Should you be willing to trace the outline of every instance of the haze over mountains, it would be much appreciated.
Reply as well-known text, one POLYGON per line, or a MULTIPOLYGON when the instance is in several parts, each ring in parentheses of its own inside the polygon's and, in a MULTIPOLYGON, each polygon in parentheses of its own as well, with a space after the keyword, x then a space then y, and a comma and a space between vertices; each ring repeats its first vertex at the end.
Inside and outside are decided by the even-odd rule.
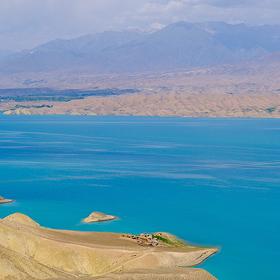
POLYGON ((0 54, 0 86, 1 90, 0 103, 0 112, 7 114, 30 114, 113 115, 223 117, 280 117, 280 26, 248 26, 244 24, 232 25, 220 22, 204 23, 193 23, 179 22, 152 33, 146 33, 133 31, 109 32, 85 36, 70 40, 55 40, 32 49, 13 54, 5 53, 0 54), (13 94, 17 92, 20 96, 13 94))
POLYGON ((130 31, 118 32, 106 32, 98 34, 85 36, 69 40, 55 40, 30 50, 24 51, 14 54, 0 54, 0 72, 5 73, 32 72, 40 71, 45 72, 56 70, 98 73, 116 73, 158 71, 170 71, 200 67, 206 67, 227 64, 234 64, 246 61, 252 61, 280 51, 280 26, 275 25, 251 26, 240 24, 233 25, 220 22, 202 23, 195 23, 179 22, 152 33, 146 33, 130 31))

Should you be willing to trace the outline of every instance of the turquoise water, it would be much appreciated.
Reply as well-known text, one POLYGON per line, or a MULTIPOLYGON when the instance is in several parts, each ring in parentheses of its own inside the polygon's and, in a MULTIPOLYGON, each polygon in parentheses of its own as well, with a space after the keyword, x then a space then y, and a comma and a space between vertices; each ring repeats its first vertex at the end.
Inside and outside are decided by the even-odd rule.
POLYGON ((217 246, 221 249, 220 253, 210 259, 202 266, 219 278, 228 280, 245 279, 280 279, 280 271, 277 266, 280 259, 280 140, 280 120, 242 120, 165 118, 101 117, 8 117, 0 116, 0 195, 18 200, 15 204, 0 207, 0 217, 19 211, 29 215, 45 226, 66 229, 126 232, 142 232, 165 231, 171 232, 193 243, 217 246), (103 211, 117 215, 122 218, 118 221, 94 225, 82 225, 80 220, 94 210, 103 211))

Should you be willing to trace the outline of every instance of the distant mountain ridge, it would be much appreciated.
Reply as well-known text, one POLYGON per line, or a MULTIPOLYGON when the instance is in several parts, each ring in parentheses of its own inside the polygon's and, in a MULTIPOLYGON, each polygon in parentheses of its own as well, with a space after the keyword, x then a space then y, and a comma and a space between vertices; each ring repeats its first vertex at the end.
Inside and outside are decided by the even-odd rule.
POLYGON ((167 26, 160 30, 150 33, 126 31, 122 32, 106 32, 98 34, 84 36, 69 40, 55 40, 37 47, 31 50, 25 51, 5 57, 0 59, 0 72, 5 73, 49 71, 57 70, 70 71, 89 71, 99 73, 114 73, 177 70, 189 68, 238 63, 244 61, 257 59, 280 51, 280 26, 275 25, 251 26, 243 24, 229 24, 220 22, 196 23, 179 22, 167 26))

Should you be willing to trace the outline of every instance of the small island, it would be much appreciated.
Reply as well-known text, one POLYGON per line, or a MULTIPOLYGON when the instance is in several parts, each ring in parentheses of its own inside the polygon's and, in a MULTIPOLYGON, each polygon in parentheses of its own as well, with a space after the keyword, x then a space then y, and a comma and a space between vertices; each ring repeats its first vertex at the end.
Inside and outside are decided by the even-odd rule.
POLYGON ((6 204, 14 202, 14 200, 10 199, 5 199, 4 197, 0 196, 0 204, 6 204))
POLYGON ((89 215, 89 216, 84 219, 83 220, 84 223, 94 223, 101 222, 110 221, 118 219, 118 217, 111 215, 106 214, 101 212, 94 212, 89 215))

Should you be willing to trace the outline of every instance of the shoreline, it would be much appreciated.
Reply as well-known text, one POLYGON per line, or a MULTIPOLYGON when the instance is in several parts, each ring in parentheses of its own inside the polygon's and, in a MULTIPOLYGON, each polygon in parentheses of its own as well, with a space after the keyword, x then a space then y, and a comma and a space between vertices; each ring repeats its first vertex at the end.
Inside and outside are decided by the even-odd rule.
POLYGON ((270 116, 272 117, 262 116, 195 116, 173 115, 121 115, 107 114, 103 115, 81 114, 63 114, 65 113, 57 114, 15 114, 7 115, 0 111, 0 117, 4 117, 6 119, 20 117, 27 117, 25 118, 33 117, 37 117, 41 118, 48 117, 58 118, 63 117, 70 117, 77 118, 75 117, 96 118, 128 118, 143 119, 147 118, 168 119, 178 119, 201 120, 233 120, 231 121, 240 120, 248 120, 246 121, 255 120, 280 120, 280 115, 276 117, 270 116))

